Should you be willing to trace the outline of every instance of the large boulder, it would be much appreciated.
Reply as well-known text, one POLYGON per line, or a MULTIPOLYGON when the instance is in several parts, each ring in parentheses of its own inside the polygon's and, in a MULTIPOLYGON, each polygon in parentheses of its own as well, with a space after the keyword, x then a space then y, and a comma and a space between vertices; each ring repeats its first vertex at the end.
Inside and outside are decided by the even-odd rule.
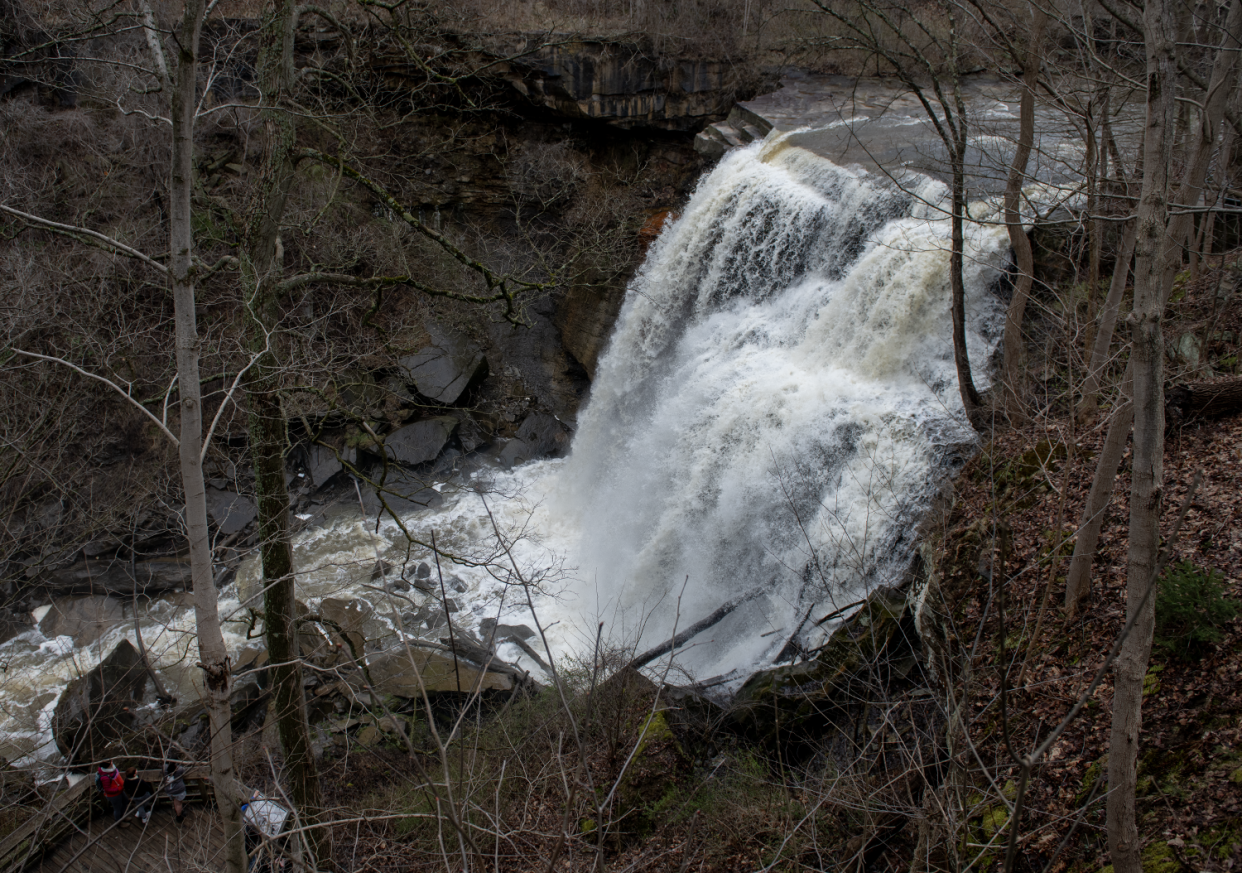
POLYGON ((449 654, 417 646, 407 654, 404 650, 390 650, 374 656, 368 661, 372 684, 379 693, 414 699, 421 697, 424 689, 429 693, 446 693, 469 692, 474 690, 508 692, 513 690, 515 683, 513 674, 483 669, 460 657, 456 658, 449 654))
POLYGON ((381 484, 377 473, 375 482, 382 485, 381 491, 369 484, 363 488, 363 502, 367 516, 371 518, 389 511, 400 514, 438 507, 443 501, 442 495, 429 485, 429 478, 398 467, 390 467, 381 484))
POLYGON ((414 466, 434 460, 440 453, 451 437, 458 424, 458 420, 452 416, 437 416, 412 423, 393 432, 384 439, 383 451, 393 461, 408 466, 414 466))
POLYGON ((305 659, 312 662, 322 661, 327 655, 331 644, 319 627, 313 621, 308 618, 312 614, 309 608, 302 600, 295 600, 295 607, 300 655, 305 659))
POLYGON ((242 531, 257 517, 257 507, 250 498, 231 491, 209 487, 205 490, 208 510, 220 533, 228 535, 242 531))
POLYGON ((137 721, 135 710, 142 705, 149 680, 148 667, 135 647, 127 640, 123 640, 95 669, 69 683, 55 706, 52 719, 52 732, 58 748, 69 760, 96 761, 108 756, 107 747, 133 730, 137 721))
POLYGON ((555 416, 543 413, 533 413, 525 418, 517 433, 517 438, 524 441, 537 456, 551 456, 561 454, 568 449, 570 442, 569 431, 555 416))
POLYGON ((505 466, 514 466, 537 458, 562 455, 569 448, 570 438, 568 429, 554 416, 543 413, 533 413, 525 418, 517 432, 517 438, 508 442, 500 452, 498 458, 505 466))
POLYGON ((401 358, 398 362, 398 374, 422 395, 430 400, 446 405, 453 405, 470 389, 488 376, 488 361, 480 349, 461 337, 434 331, 432 344, 409 356, 401 358))
POLYGON ((308 447, 305 454, 305 462, 308 474, 315 489, 321 487, 343 469, 343 462, 352 464, 356 462, 356 450, 351 447, 340 450, 317 443, 308 447))
POLYGON ((480 623, 480 628, 484 641, 489 645, 494 645, 501 642, 512 640, 527 641, 536 635, 534 630, 523 624, 510 625, 497 623, 495 618, 483 618, 480 623))
POLYGON ((173 561, 137 561, 132 566, 128 560, 113 557, 102 559, 85 559, 72 565, 51 571, 41 581, 46 588, 57 594, 92 593, 109 593, 129 597, 136 593, 149 594, 189 588, 191 584, 191 570, 189 562, 173 561))
POLYGON ((87 646, 124 619, 124 607, 122 601, 106 595, 79 596, 56 598, 38 623, 40 632, 49 639, 61 636, 71 636, 76 646, 87 646))

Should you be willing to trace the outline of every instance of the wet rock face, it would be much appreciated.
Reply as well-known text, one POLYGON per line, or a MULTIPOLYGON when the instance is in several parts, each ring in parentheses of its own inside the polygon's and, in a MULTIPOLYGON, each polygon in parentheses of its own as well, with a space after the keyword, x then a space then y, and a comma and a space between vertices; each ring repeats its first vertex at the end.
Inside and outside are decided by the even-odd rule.
POLYGON ((652 128, 674 131, 695 131, 708 121, 726 116, 743 87, 735 65, 726 60, 664 60, 636 45, 601 41, 580 40, 543 46, 512 64, 507 78, 511 86, 533 102, 566 117, 598 120, 623 128, 652 128))
POLYGON ((556 308, 555 323, 561 334, 562 341, 567 351, 579 362, 590 377, 594 378, 597 363, 605 348, 624 301, 625 291, 624 287, 591 287, 575 286, 569 289, 556 308))
POLYGON ((107 745, 128 733, 136 724, 135 710, 142 704, 149 678, 147 668, 140 654, 128 640, 123 640, 99 666, 85 675, 70 682, 58 701, 53 713, 52 730, 58 749, 70 760, 99 760, 105 756, 107 745))

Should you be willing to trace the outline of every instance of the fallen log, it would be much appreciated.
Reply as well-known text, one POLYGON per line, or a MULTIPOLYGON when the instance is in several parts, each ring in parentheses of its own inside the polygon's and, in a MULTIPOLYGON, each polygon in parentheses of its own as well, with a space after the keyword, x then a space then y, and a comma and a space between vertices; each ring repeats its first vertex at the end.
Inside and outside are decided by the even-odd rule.
POLYGON ((760 592, 756 592, 727 602, 700 621, 695 623, 665 642, 637 656, 629 663, 628 668, 635 669, 641 667, 676 648, 681 646, 700 633, 717 624, 743 604, 757 597, 760 592))
POLYGON ((1206 382, 1190 382, 1168 389, 1165 410, 1166 422, 1172 423, 1185 421, 1195 417, 1209 418, 1242 410, 1242 377, 1206 382))

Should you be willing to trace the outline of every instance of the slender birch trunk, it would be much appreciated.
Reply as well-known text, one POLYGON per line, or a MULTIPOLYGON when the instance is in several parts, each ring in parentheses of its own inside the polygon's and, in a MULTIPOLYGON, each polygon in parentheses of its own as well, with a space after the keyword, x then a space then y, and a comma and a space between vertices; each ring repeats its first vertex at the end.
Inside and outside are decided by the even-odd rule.
POLYGON ((226 838, 225 866, 228 873, 245 873, 246 856, 232 760, 231 711, 231 668, 221 629, 210 544, 202 462, 203 446, 203 418, 199 372, 200 342, 196 324, 194 246, 192 223, 193 149, 198 53, 204 8, 204 0, 186 0, 178 41, 176 75, 171 94, 172 162, 170 185, 170 261, 175 318, 177 376, 180 401, 180 467, 185 499, 185 517, 189 546, 200 665, 203 671, 211 731, 211 774, 226 838))
POLYGON ((1137 224, 1131 219, 1126 225, 1108 292, 1099 316, 1100 322, 1092 344, 1091 353, 1082 390, 1082 396, 1077 412, 1081 420, 1093 418, 1098 408, 1100 386, 1103 372, 1108 362, 1108 356, 1124 292, 1130 272, 1130 264, 1134 251, 1137 224))
POLYGON ((1089 592, 1092 565, 1103 523, 1113 496, 1116 477, 1133 422, 1134 410, 1130 401, 1131 387, 1131 371, 1127 369, 1120 398, 1109 425, 1104 444, 1098 459, 1092 483, 1075 542, 1075 548, 1070 562, 1064 603, 1067 621, 1074 617, 1089 592))

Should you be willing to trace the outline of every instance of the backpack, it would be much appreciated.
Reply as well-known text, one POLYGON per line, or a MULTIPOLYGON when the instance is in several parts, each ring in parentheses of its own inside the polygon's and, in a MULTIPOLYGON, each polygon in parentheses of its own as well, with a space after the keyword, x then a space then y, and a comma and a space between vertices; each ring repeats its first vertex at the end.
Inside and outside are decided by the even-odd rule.
POLYGON ((122 791, 124 784, 124 778, 122 773, 117 769, 107 772, 100 770, 97 774, 96 781, 102 793, 107 797, 111 797, 119 795, 122 791))

